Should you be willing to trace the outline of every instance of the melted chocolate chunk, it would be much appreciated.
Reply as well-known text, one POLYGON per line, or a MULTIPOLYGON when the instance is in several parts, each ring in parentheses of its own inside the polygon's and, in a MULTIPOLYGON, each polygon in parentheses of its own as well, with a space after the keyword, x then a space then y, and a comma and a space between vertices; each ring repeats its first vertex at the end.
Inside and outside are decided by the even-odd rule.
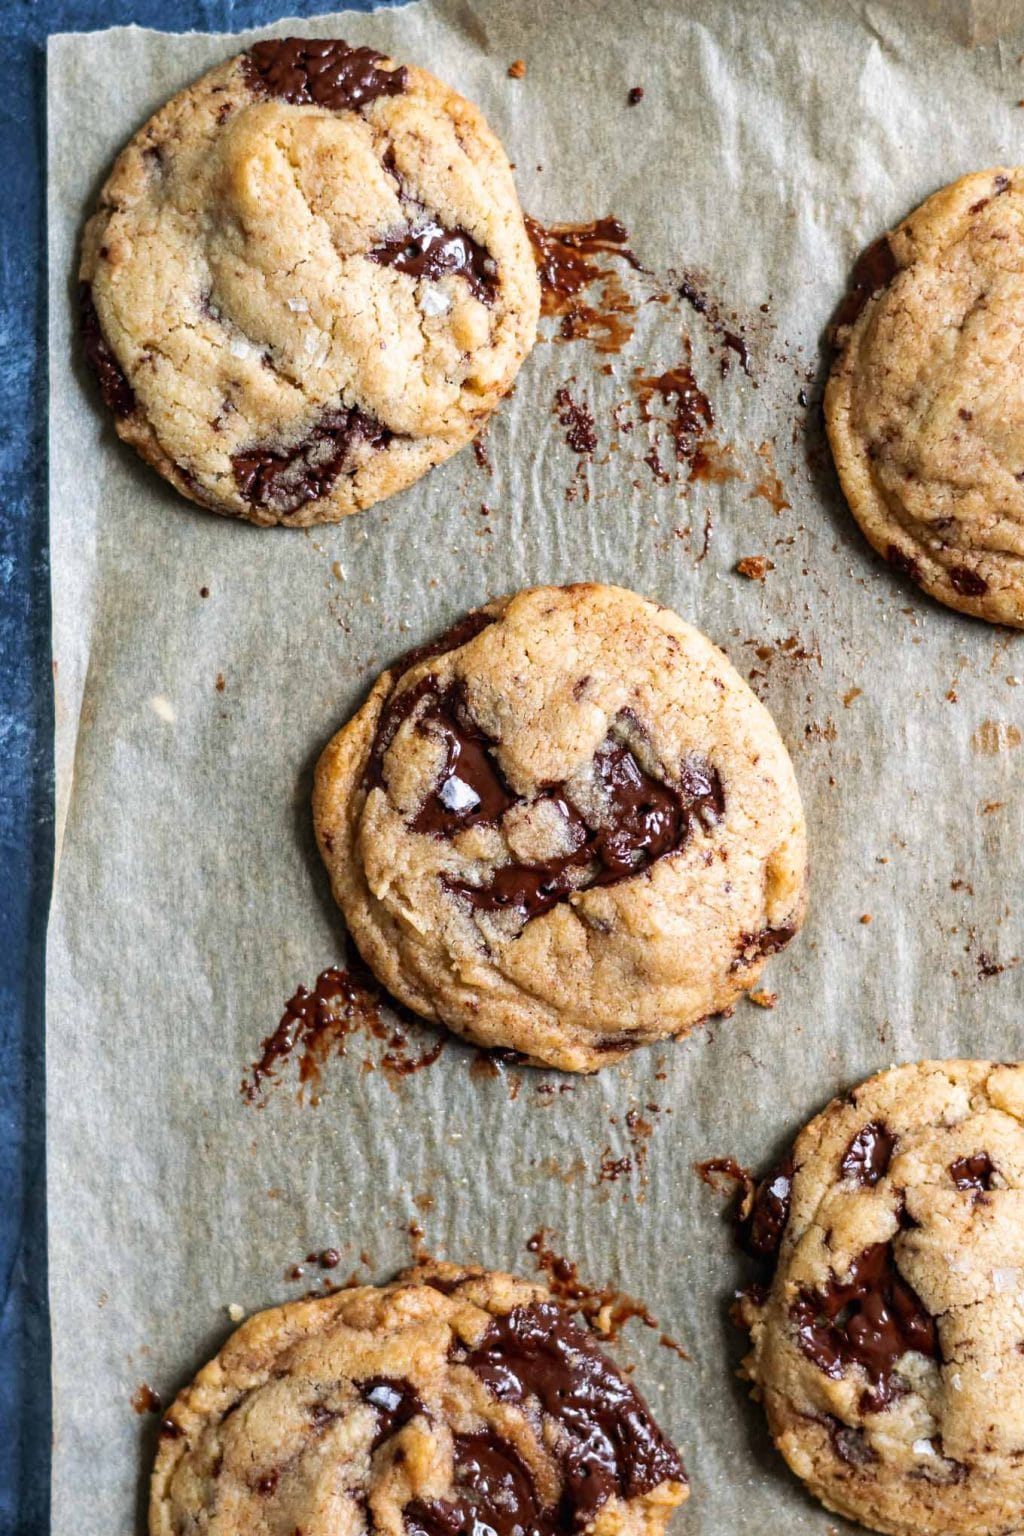
POLYGON ((896 1267, 890 1242, 871 1245, 853 1261, 847 1282, 832 1278, 823 1292, 803 1292, 791 1307, 801 1351, 832 1379, 840 1379, 850 1365, 861 1365, 872 1384, 861 1400, 864 1411, 879 1412, 895 1399, 903 1389, 895 1370, 902 1356, 911 1350, 935 1359, 940 1358, 936 1325, 912 1287, 902 1278, 896 1267))
POLYGON ((737 944, 737 955, 732 964, 733 970, 754 964, 758 960, 784 948, 795 935, 796 929, 794 925, 784 925, 777 928, 766 928, 755 934, 747 933, 740 934, 737 944))
POLYGON ((877 1456, 867 1440, 862 1430, 845 1424, 832 1416, 828 1416, 827 1420, 830 1437, 836 1456, 848 1465, 856 1467, 867 1466, 877 1461, 877 1456))
POLYGON ((382 244, 368 251, 368 258, 377 264, 389 266, 415 277, 435 280, 450 274, 463 277, 476 297, 487 304, 493 301, 496 287, 497 265, 487 250, 462 229, 448 230, 435 221, 425 217, 413 227, 389 237, 382 244))
POLYGON ((842 1178, 850 1178, 867 1187, 875 1186, 888 1170, 897 1139, 882 1122, 875 1121, 866 1125, 855 1135, 841 1161, 840 1170, 842 1178))
POLYGON ((79 286, 80 329, 86 362, 95 376, 103 401, 116 417, 124 418, 132 414, 137 406, 134 392, 103 334, 89 284, 84 282, 79 286))
MULTIPOLYGON (((481 910, 515 909, 530 918, 540 915, 579 888, 618 883, 683 846, 695 822, 710 830, 724 815, 725 795, 717 770, 695 755, 682 764, 678 786, 669 786, 648 775, 628 748, 607 739, 594 758, 595 777, 603 789, 607 807, 601 824, 592 827, 572 802, 565 783, 548 784, 536 798, 549 801, 562 817, 568 851, 531 865, 512 861, 500 866, 479 886, 444 875, 445 887, 481 910)), ((416 730, 441 738, 446 757, 435 789, 409 823, 413 831, 447 838, 474 824, 497 824, 506 811, 523 801, 507 785, 493 750, 494 744, 471 717, 461 685, 452 685, 441 694, 435 679, 428 676, 398 695, 392 694, 382 711, 367 765, 366 787, 383 787, 383 760, 402 724, 425 698, 431 700, 416 723, 416 730)), ((491 621, 480 618, 480 629, 491 621)), ((419 661, 427 653, 412 653, 419 661)))
POLYGON ((969 597, 979 597, 984 595, 989 591, 988 583, 983 577, 974 571, 962 565, 952 566, 948 572, 950 583, 958 594, 969 597))
POLYGON ((327 494, 339 476, 350 469, 354 449, 363 444, 376 449, 386 447, 393 437, 389 430, 357 407, 343 407, 325 414, 304 441, 292 449, 280 453, 263 447, 235 454, 231 461, 239 491, 248 502, 286 516, 327 494))
POLYGON ((416 1500, 407 1505, 403 1513, 407 1536, 486 1536, 535 1536, 560 1529, 553 1512, 546 1512, 530 1470, 512 1445, 487 1432, 454 1435, 454 1470, 457 1498, 449 1500, 416 1500))
POLYGON ((352 48, 344 41, 294 38, 264 40, 254 45, 244 59, 250 88, 293 104, 315 104, 332 110, 357 109, 380 97, 402 94, 408 85, 407 68, 381 69, 382 54, 365 47, 352 48))
POLYGON ((962 1191, 971 1190, 985 1192, 992 1188, 992 1179, 995 1169, 988 1153, 984 1151, 968 1157, 959 1158, 950 1163, 949 1171, 957 1188, 962 1191))
POLYGON ((454 683, 442 695, 434 697, 417 722, 417 732, 439 738, 445 748, 445 757, 436 792, 429 796, 410 824, 413 830, 437 836, 451 836, 464 828, 480 823, 493 824, 516 802, 516 797, 504 781, 493 755, 488 749, 492 744, 468 714, 463 687, 454 683))
POLYGON ((375 1450, 413 1418, 425 1413, 424 1406, 409 1383, 401 1379, 378 1376, 364 1379, 356 1384, 364 1401, 374 1408, 378 1417, 377 1429, 371 1444, 371 1452, 375 1450))
MULTIPOLYGON (((559 1505, 534 1515, 524 1508, 518 1525, 541 1536, 584 1529, 611 1497, 636 1498, 667 1481, 686 1482, 681 1460, 655 1423, 646 1404, 582 1328, 556 1304, 543 1302, 517 1309, 492 1323, 478 1344, 461 1358, 499 1401, 524 1404, 535 1398, 543 1412, 554 1419, 562 1432, 551 1449, 559 1461, 563 1487, 559 1505)), ((494 1528, 503 1536, 515 1529, 512 1524, 494 1528)), ((484 1472, 492 1477, 493 1460, 484 1472)))
POLYGON ((882 236, 863 251, 853 268, 847 293, 833 316, 833 327, 841 327, 850 325, 857 319, 867 302, 875 293, 889 285, 899 268, 887 236, 882 236))
POLYGON ((743 1239, 748 1250, 758 1257, 772 1259, 776 1256, 789 1218, 794 1168, 792 1154, 788 1154, 757 1186, 743 1239))
POLYGON ((433 640, 406 652, 395 662, 392 671, 399 680, 408 672, 421 663, 460 648, 475 637, 494 622, 494 618, 478 610, 469 613, 433 640))

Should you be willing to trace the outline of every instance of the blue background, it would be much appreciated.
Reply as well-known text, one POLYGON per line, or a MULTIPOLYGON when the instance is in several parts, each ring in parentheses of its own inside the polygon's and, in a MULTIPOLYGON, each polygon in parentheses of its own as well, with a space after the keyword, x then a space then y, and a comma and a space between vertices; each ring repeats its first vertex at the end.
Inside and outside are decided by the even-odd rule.
MULTIPOLYGON (((43 992, 45 928, 52 868, 53 800, 49 575, 46 495, 45 48, 48 33, 133 23, 168 30, 230 31, 267 24, 282 15, 311 16, 332 9, 328 0, 64 0, 0 0, 0 162, 4 166, 0 254, 0 483, 4 500, 0 520, 0 1057, 0 1536, 44 1536, 49 1528, 49 1452, 51 1433, 46 1253, 43 992)), ((371 9, 370 0, 347 0, 352 8, 371 9)))

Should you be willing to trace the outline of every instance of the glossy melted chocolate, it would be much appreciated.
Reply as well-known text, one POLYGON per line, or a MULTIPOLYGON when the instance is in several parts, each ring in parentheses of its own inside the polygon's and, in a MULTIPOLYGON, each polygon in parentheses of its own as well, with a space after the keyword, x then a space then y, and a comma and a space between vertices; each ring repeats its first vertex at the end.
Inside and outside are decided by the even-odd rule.
POLYGON ((958 1158, 951 1163, 949 1170, 958 1190, 984 1192, 992 1189, 992 1178, 995 1168, 988 1153, 984 1151, 968 1157, 958 1158))
POLYGON ((405 1380, 380 1376, 358 1381, 358 1389, 364 1401, 374 1408, 378 1417, 376 1430, 371 1445, 371 1452, 396 1433, 413 1418, 425 1414, 425 1408, 410 1384, 405 1380))
POLYGON ((80 329, 86 361, 95 377, 104 402, 116 417, 124 418, 132 414, 136 405, 134 392, 108 344, 103 334, 93 300, 90 285, 82 282, 79 289, 80 329))
POLYGON ((339 476, 349 468, 354 448, 362 444, 375 448, 385 448, 393 436, 389 430, 357 407, 342 407, 325 414, 307 438, 295 447, 284 452, 259 447, 235 454, 231 460, 239 492, 251 504, 267 508, 281 515, 292 514, 304 505, 327 494, 339 476))
POLYGON ((875 1186, 888 1170, 897 1140, 896 1136, 881 1122, 871 1122, 863 1127, 853 1138, 841 1162, 840 1171, 843 1178, 850 1178, 867 1187, 875 1186))
POLYGON ((755 1192, 751 1212, 743 1237, 745 1245, 755 1256, 772 1260, 777 1254, 789 1216, 794 1172, 793 1159, 791 1153, 759 1183, 755 1192))
POLYGON ((314 104, 332 110, 356 110, 380 97, 402 94, 407 87, 408 73, 405 68, 383 69, 379 67, 384 56, 368 47, 353 48, 343 41, 296 38, 264 40, 254 45, 244 57, 249 86, 254 90, 299 105, 314 104))
MULTIPOLYGON (((540 1509, 535 1487, 530 1489, 532 1500, 502 1510, 504 1524, 493 1527, 502 1536, 511 1536, 516 1526, 541 1536, 584 1529, 611 1497, 636 1498, 668 1481, 686 1482, 680 1457, 658 1428, 645 1403, 583 1329, 555 1303, 543 1302, 517 1309, 492 1323, 478 1345, 464 1355, 456 1355, 499 1401, 524 1405, 534 1400, 562 1431, 551 1449, 559 1461, 563 1487, 558 1506, 540 1509)), ((499 1485, 522 1501, 523 1493, 507 1471, 499 1485)), ((485 1466, 485 1480, 493 1487, 494 1459, 485 1466)), ((504 1461, 508 1448, 498 1445, 504 1461)), ((487 1509, 487 1524, 496 1511, 487 1509)))
POLYGON ((435 280, 450 274, 464 278, 475 297, 486 303, 493 301, 496 283, 496 263, 487 250, 462 229, 448 230, 434 220, 425 218, 413 226, 390 237, 368 252, 369 259, 377 264, 389 266, 415 277, 435 280))
POLYGON ((454 1434, 453 1464, 458 1497, 446 1500, 416 1500, 404 1507, 403 1520, 407 1536, 489 1536, 531 1536, 560 1530, 555 1513, 544 1511, 531 1471, 510 1444, 487 1432, 454 1434))
POLYGON ((802 1293, 793 1304, 791 1310, 801 1351, 831 1379, 840 1379, 850 1365, 862 1366, 872 1385, 862 1398, 862 1407, 869 1412, 879 1412, 901 1394, 902 1386, 895 1372, 902 1357, 911 1350, 938 1360, 939 1350, 936 1324, 911 1286, 902 1277, 896 1268, 891 1243, 881 1242, 866 1249, 852 1262, 848 1281, 832 1277, 824 1291, 802 1293))

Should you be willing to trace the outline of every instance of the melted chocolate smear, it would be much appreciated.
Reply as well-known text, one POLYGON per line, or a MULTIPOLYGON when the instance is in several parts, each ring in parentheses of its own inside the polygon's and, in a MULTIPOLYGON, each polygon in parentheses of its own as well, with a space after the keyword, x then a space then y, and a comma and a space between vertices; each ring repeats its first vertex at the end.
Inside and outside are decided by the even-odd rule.
POLYGON ((920 568, 916 559, 908 555, 895 544, 889 544, 885 552, 885 560, 898 572, 916 583, 920 583, 921 577, 920 568))
POLYGON ((312 1105, 318 1104, 323 1068, 331 1054, 345 1057, 348 1037, 361 1030, 383 1045, 378 1061, 364 1060, 365 1070, 380 1070, 393 1083, 435 1063, 442 1053, 445 1041, 442 1035, 418 1056, 410 1055, 410 1041, 400 1028, 388 1026, 380 1016, 378 994, 349 970, 331 966, 320 974, 312 991, 301 985, 287 1003, 276 1030, 263 1040, 260 1054, 239 1087, 247 1103, 263 1106, 269 1089, 279 1079, 280 1067, 298 1053, 300 1094, 307 1092, 312 1105))
POLYGON ((133 390, 103 335, 89 283, 79 285, 79 310, 80 330, 86 362, 94 375, 103 401, 116 417, 124 418, 132 414, 137 406, 133 390))
POLYGON ((793 925, 784 925, 777 928, 766 928, 755 934, 745 933, 741 934, 737 943, 737 956, 731 965, 734 970, 751 965, 764 958, 783 949, 795 935, 796 930, 793 925))
POLYGON ((715 423, 710 400, 697 385, 688 356, 684 361, 656 376, 647 376, 637 373, 634 382, 644 422, 655 419, 650 412, 651 403, 657 398, 668 408, 667 422, 675 447, 676 460, 700 472, 704 467, 700 452, 707 433, 715 423))
POLYGON ((996 1170, 988 1153, 983 1151, 968 1157, 958 1158, 950 1164, 949 1171, 958 1190, 985 1192, 992 1188, 992 1177, 996 1170))
POLYGON ((749 1219, 741 1230, 742 1239, 749 1252, 762 1259, 774 1260, 778 1252, 790 1213, 794 1167, 793 1154, 788 1154, 755 1188, 749 1219))
POLYGON ((465 279, 475 297, 485 303, 491 303, 495 295, 497 270, 493 256, 464 230, 447 230, 435 221, 425 218, 413 227, 389 237, 381 244, 368 252, 369 259, 378 264, 388 266, 419 279, 436 280, 447 275, 456 275, 465 279))
POLYGON ((453 1464, 457 1498, 446 1500, 414 1500, 403 1510, 403 1522, 408 1536, 482 1536, 535 1536, 565 1528, 558 1523, 559 1511, 545 1512, 532 1473, 512 1445, 487 1432, 453 1434, 453 1464))
POLYGON ((840 1172, 842 1177, 852 1179, 866 1187, 874 1187, 888 1171, 897 1140, 896 1136, 881 1122, 870 1122, 855 1135, 841 1161, 840 1172))
POLYGON ((989 589, 988 582, 978 573, 962 565, 957 565, 950 568, 948 575, 950 583, 958 594, 968 597, 979 597, 985 595, 989 589))
POLYGON ((433 640, 406 652, 396 661, 391 669, 399 681, 409 671, 422 662, 458 649, 474 638, 494 622, 494 618, 478 610, 469 613, 433 640))
POLYGON ((629 233, 619 220, 611 217, 585 224, 545 227, 527 215, 525 222, 541 281, 541 315, 560 318, 559 340, 589 339, 600 353, 618 353, 633 334, 632 318, 638 307, 623 286, 617 272, 594 258, 609 255, 622 259, 637 271, 644 270, 628 245, 629 233), (584 296, 599 284, 600 292, 592 302, 584 296))
POLYGON ((847 1282, 832 1278, 823 1292, 803 1292, 790 1308, 801 1349, 829 1378, 840 1379, 850 1365, 861 1365, 872 1384, 860 1401, 865 1412, 879 1412, 904 1390, 895 1370, 902 1356, 911 1350, 938 1360, 938 1337, 934 1319, 927 1313, 919 1297, 896 1269, 891 1243, 885 1242, 870 1246, 853 1261, 847 1282))
POLYGON ((597 446, 594 415, 585 403, 574 401, 567 387, 563 386, 556 393, 555 399, 560 424, 566 428, 566 443, 576 454, 590 458, 597 446))
POLYGON ((854 323, 871 297, 879 291, 887 287, 900 269, 887 237, 882 236, 863 251, 854 266, 847 292, 834 314, 832 324, 833 332, 854 323))
MULTIPOLYGON (((729 372, 729 351, 736 356, 745 374, 752 378, 748 344, 742 334, 729 328, 729 323, 723 315, 720 307, 703 288, 694 275, 687 273, 678 286, 678 293, 707 323, 726 349, 721 358, 721 371, 724 378, 729 372)), ((736 318, 733 314, 731 323, 736 323, 736 318)))
POLYGON ((562 1431, 553 1452, 560 1463, 562 1491, 558 1506, 541 1511, 540 1520, 520 1522, 539 1536, 585 1529, 611 1497, 637 1498, 668 1481, 687 1482, 680 1457, 656 1425, 645 1403, 588 1335, 562 1308, 548 1301, 517 1308, 491 1324, 478 1345, 457 1359, 471 1370, 498 1401, 525 1405, 533 1398, 562 1431))
POLYGON ((364 1401, 374 1408, 377 1414, 377 1427, 371 1445, 371 1453, 395 1434, 414 1417, 425 1414, 424 1406, 410 1384, 406 1380, 381 1376, 375 1376, 357 1382, 358 1389, 364 1401))
POLYGON ((366 47, 353 48, 341 40, 292 38, 268 39, 255 44, 244 58, 250 88, 293 104, 315 104, 331 110, 356 110, 380 97, 402 94, 407 87, 408 73, 405 67, 381 69, 383 55, 366 47))
POLYGON ((385 448, 392 439, 391 431, 357 407, 343 407, 325 414, 303 442, 284 452, 258 448, 233 455, 231 462, 240 493, 250 504, 267 508, 282 516, 290 515, 303 506, 326 495, 342 472, 354 472, 353 451, 364 445, 374 449, 385 448))

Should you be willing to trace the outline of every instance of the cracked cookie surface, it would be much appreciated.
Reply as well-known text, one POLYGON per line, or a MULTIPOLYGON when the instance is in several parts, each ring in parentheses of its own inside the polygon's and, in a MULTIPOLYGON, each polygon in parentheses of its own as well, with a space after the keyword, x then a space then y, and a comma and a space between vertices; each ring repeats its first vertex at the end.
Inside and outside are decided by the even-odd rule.
POLYGON ((1003 1536, 1024 1527, 1024 1065, 973 1061, 921 1062, 885 1071, 826 1108, 798 1137, 791 1156, 763 1182, 754 1198, 751 1247, 778 1260, 769 1291, 748 1293, 739 1305, 754 1346, 744 1365, 764 1404, 773 1437, 791 1467, 830 1509, 892 1536, 1003 1536))
POLYGON ((507 1275, 443 1264, 412 1271, 390 1286, 352 1289, 279 1307, 250 1318, 174 1403, 164 1422, 151 1488, 149 1536, 233 1536, 328 1536, 370 1529, 384 1536, 456 1536, 467 1530, 558 1536, 587 1531, 597 1536, 661 1536, 673 1510, 688 1497, 680 1456, 652 1419, 646 1404, 586 1331, 539 1286, 507 1275))
POLYGON ((424 71, 336 41, 286 39, 261 43, 209 72, 156 113, 120 154, 85 232, 80 270, 83 347, 118 432, 186 496, 218 512, 265 524, 307 525, 337 520, 406 487, 473 437, 510 386, 534 339, 539 301, 536 272, 508 161, 480 111, 424 71))
POLYGON ((825 394, 825 420, 845 499, 871 544, 899 571, 947 606, 995 622, 1024 628, 1024 169, 1008 168, 970 174, 938 192, 862 256, 835 335, 839 349, 825 394))
POLYGON ((407 1006, 483 1046, 513 1048, 535 1061, 568 1070, 593 1071, 643 1043, 684 1032, 753 986, 768 955, 788 942, 802 921, 806 859, 804 820, 792 766, 772 719, 717 647, 673 613, 620 588, 582 584, 529 590, 486 606, 423 652, 412 653, 379 679, 364 706, 327 746, 316 771, 313 810, 319 846, 355 944, 384 986, 407 1006))

